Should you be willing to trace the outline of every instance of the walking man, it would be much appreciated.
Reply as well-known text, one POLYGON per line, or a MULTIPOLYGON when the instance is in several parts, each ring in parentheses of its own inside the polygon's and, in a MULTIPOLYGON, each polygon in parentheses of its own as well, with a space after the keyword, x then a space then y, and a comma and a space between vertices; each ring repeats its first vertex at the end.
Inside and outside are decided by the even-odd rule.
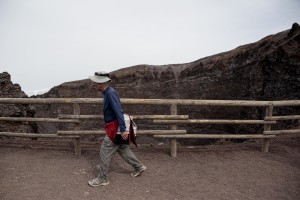
POLYGON ((136 177, 140 175, 146 168, 136 157, 127 144, 117 144, 113 143, 115 134, 120 134, 123 140, 129 140, 129 130, 125 123, 121 104, 119 96, 115 89, 112 88, 109 84, 111 80, 108 73, 104 72, 96 72, 94 75, 89 77, 94 83, 96 88, 103 93, 103 102, 104 108, 103 110, 105 126, 106 134, 102 143, 100 150, 100 172, 98 176, 87 183, 91 186, 103 186, 109 184, 108 177, 108 169, 110 165, 111 160, 114 153, 118 152, 121 157, 129 164, 134 168, 134 172, 131 173, 131 177, 136 177))

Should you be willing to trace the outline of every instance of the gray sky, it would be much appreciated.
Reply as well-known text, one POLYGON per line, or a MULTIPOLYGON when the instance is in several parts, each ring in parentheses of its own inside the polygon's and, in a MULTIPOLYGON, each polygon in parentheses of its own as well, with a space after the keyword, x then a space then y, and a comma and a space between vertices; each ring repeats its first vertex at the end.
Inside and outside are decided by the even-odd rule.
POLYGON ((52 0, 0 0, 0 72, 6 71, 10 73, 14 83, 19 83, 24 91, 48 89, 64 82, 85 79, 96 71, 112 71, 122 68, 142 64, 161 65, 166 64, 187 63, 208 56, 233 49, 239 46, 257 41, 264 37, 290 28, 294 22, 300 23, 300 0, 147 0, 52 0))

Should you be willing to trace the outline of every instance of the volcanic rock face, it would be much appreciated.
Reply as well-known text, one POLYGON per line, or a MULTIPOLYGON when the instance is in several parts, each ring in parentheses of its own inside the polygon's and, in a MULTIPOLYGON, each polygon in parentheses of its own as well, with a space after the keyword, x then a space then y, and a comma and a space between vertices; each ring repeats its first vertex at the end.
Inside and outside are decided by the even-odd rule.
POLYGON ((237 48, 231 51, 204 58, 191 63, 179 65, 153 66, 142 65, 116 71, 111 75, 120 93, 124 97, 162 98, 201 99, 229 99, 260 100, 273 100, 299 98, 300 94, 299 90, 300 86, 299 78, 300 72, 300 27, 294 29, 282 32, 265 38, 256 43, 245 45, 237 48), (292 35, 288 34, 293 31, 292 35))
MULTIPOLYGON (((0 73, 0 98, 26 98, 27 96, 21 89, 21 88, 18 84, 14 84, 11 82, 10 75, 6 72, 2 72, 4 73, 0 73)), ((35 113, 34 109, 33 107, 28 105, 12 104, 0 104, 0 117, 33 117, 35 113)), ((0 121, 0 132, 37 132, 37 129, 35 124, 33 123, 19 122, 10 122, 0 121)))
MULTIPOLYGON (((300 29, 299 25, 295 23, 292 29, 268 36, 255 43, 244 45, 230 51, 203 58, 193 62, 185 64, 175 64, 159 66, 147 65, 140 65, 121 69, 111 73, 112 85, 120 94, 120 98, 148 98, 177 99, 206 99, 229 100, 275 100, 296 99, 300 99, 300 29)), ((205 119, 263 119, 265 110, 261 108, 230 107, 226 108, 216 107, 204 107, 178 106, 178 114, 189 114, 190 118, 205 119)), ((88 79, 84 80, 65 83, 53 88, 47 93, 39 97, 100 97, 103 95, 94 89, 91 82, 88 79)), ((184 126, 178 128, 186 128, 189 132, 216 133, 224 132, 237 133, 255 133, 261 130, 261 126, 249 125, 250 126, 224 125, 200 125, 195 126, 184 126)), ((125 112, 136 114, 170 114, 170 108, 165 106, 134 106, 124 106, 125 112)), ((81 109, 82 114, 101 114, 102 110, 101 106, 93 106, 89 105, 81 109)), ((299 113, 299 108, 274 109, 274 115, 278 115, 286 113, 293 114, 299 113)), ((85 129, 94 129, 99 128, 99 122, 97 126, 91 124, 85 129)), ((40 107, 41 110, 37 110, 37 115, 45 112, 45 108, 40 107)), ((289 122, 288 126, 299 122, 289 122)), ((52 109, 48 107, 54 113, 57 108, 52 109)), ((64 112, 72 112, 65 108, 64 112)))

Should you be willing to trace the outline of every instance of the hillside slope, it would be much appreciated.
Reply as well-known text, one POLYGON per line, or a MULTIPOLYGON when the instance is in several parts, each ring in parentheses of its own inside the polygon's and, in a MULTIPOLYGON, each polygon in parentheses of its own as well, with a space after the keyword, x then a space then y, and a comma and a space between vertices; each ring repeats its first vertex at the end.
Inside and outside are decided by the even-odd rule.
MULTIPOLYGON (((120 94, 121 98, 148 98, 205 99, 270 100, 300 99, 300 27, 296 22, 291 29, 268 36, 256 42, 238 47, 230 51, 206 57, 190 63, 181 64, 159 65, 141 65, 125 68, 111 72, 112 84, 120 94)), ((215 108, 207 107, 195 108, 183 106, 179 108, 179 114, 189 114, 192 118, 255 119, 261 119, 264 115, 264 110, 260 109, 240 108, 215 108)), ((53 88, 47 93, 38 97, 102 97, 101 93, 94 90, 90 81, 87 79, 83 80, 64 83, 58 86, 53 88)), ((195 132, 204 130, 209 133, 218 132, 229 132, 233 133, 240 132, 256 132, 260 130, 260 127, 217 125, 219 126, 192 127, 194 126, 184 127, 191 131, 195 132)), ((169 108, 158 108, 143 106, 125 106, 125 112, 129 112, 134 114, 145 113, 170 113, 169 108)), ((289 108, 274 110, 274 115, 279 115, 288 112, 291 114, 300 112, 299 108, 289 108)), ((102 108, 91 107, 80 110, 86 114, 97 113, 101 113, 102 108)), ((51 108, 40 107, 37 111, 37 115, 47 112, 52 113, 57 111, 57 106, 51 108)), ((64 108, 61 108, 63 112, 70 112, 64 108)), ((285 126, 294 125, 292 123, 285 126)))

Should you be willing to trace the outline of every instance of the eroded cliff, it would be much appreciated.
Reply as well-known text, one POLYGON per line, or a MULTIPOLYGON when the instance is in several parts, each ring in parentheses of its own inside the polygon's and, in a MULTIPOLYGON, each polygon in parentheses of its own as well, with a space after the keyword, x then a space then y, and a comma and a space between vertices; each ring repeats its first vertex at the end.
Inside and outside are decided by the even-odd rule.
MULTIPOLYGON (((21 87, 17 84, 13 84, 11 80, 10 74, 6 72, 2 72, 4 73, 0 73, 0 98, 26 98, 27 96, 21 89, 21 87)), ((30 106, 31 105, 9 104, 0 104, 0 117, 34 117, 35 112, 34 107, 30 106)), ((0 132, 37 132, 37 127, 35 123, 19 122, 4 121, 0 121, 0 132)))

